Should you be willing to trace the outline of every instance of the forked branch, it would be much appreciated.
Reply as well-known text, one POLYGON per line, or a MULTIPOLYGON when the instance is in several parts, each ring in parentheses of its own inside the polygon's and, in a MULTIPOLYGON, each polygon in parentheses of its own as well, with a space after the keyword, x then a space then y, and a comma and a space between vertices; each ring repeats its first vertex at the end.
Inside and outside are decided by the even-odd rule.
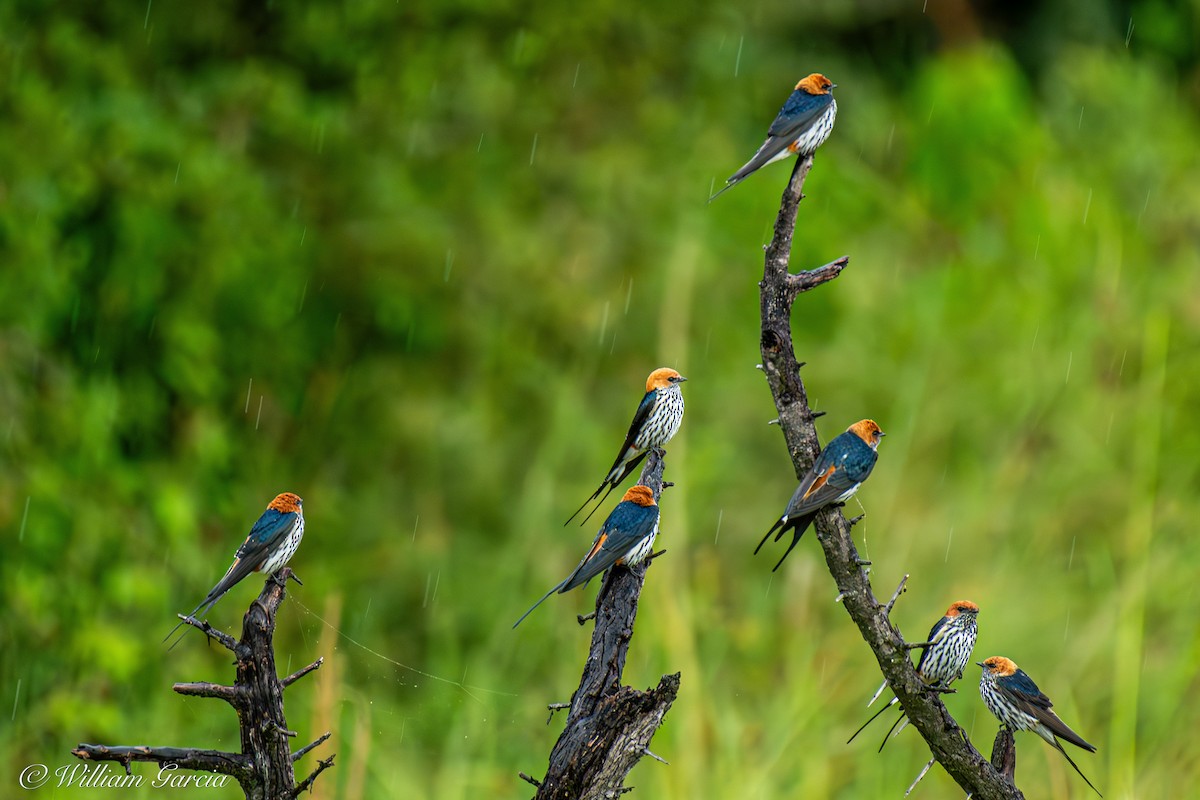
MULTIPOLYGON (((839 510, 828 506, 816 515, 815 530, 843 606, 858 627, 912 725, 927 742, 934 757, 963 789, 984 800, 1013 800, 1024 795, 973 747, 966 735, 949 714, 938 694, 929 692, 912 667, 907 647, 899 631, 886 615, 891 605, 877 601, 851 535, 851 527, 839 510)), ((797 476, 803 475, 819 453, 818 438, 792 342, 791 329, 792 304, 798 295, 838 276, 848 263, 846 256, 809 272, 788 274, 793 235, 804 181, 812 165, 812 155, 798 160, 782 199, 773 237, 765 252, 763 279, 760 288, 762 367, 778 412, 778 418, 797 476)))

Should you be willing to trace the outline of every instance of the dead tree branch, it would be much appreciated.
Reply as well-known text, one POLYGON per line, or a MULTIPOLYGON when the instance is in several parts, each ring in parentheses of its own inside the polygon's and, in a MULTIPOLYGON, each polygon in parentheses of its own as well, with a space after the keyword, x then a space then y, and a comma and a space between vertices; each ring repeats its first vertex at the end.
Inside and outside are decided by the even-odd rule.
POLYGON ((296 735, 288 729, 283 707, 283 688, 321 666, 321 659, 282 680, 277 675, 273 645, 276 612, 284 598, 290 570, 285 568, 266 580, 263 590, 244 616, 242 638, 238 640, 190 617, 187 622, 232 651, 236 658, 236 679, 232 686, 204 682, 176 683, 173 688, 178 694, 224 700, 237 710, 241 734, 241 753, 235 753, 189 748, 137 746, 112 747, 101 745, 81 744, 71 752, 82 760, 121 762, 128 773, 131 761, 155 762, 170 768, 210 772, 231 776, 239 782, 248 800, 288 800, 311 786, 317 775, 333 764, 333 757, 322 761, 310 776, 297 787, 293 762, 330 737, 329 733, 292 754, 289 739, 296 735))
MULTIPOLYGON (((934 757, 962 788, 983 800, 1023 798, 1023 794, 973 747, 936 694, 928 692, 912 666, 904 640, 875 596, 852 538, 850 525, 838 509, 825 508, 815 518, 816 535, 845 608, 876 657, 881 670, 910 721, 929 745, 934 757)), ((765 252, 763 280, 760 285, 762 367, 779 415, 778 419, 798 478, 805 473, 819 453, 818 438, 791 338, 791 305, 798 295, 837 277, 849 262, 846 256, 809 272, 789 274, 790 253, 803 184, 814 160, 810 156, 799 159, 784 193, 772 240, 765 252)))
MULTIPOLYGON (((623 781, 639 759, 648 753, 648 744, 677 696, 680 674, 664 675, 655 688, 644 692, 620 684, 632 633, 640 594, 649 560, 631 569, 616 566, 607 573, 597 597, 593 638, 579 686, 572 698, 564 729, 551 753, 548 772, 540 783, 522 774, 522 778, 537 786, 536 800, 587 800, 616 797, 624 791, 623 781)), ((652 489, 657 502, 662 491, 663 453, 651 451, 638 481, 652 489)))

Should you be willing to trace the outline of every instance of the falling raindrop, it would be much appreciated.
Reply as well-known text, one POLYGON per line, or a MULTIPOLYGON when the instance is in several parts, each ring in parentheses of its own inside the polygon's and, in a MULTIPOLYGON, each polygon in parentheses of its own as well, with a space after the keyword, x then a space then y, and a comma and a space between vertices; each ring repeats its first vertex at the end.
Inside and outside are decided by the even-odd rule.
POLYGON ((482 146, 484 138, 484 133, 481 133, 477 147, 477 153, 480 153, 482 146))
POLYGON ((714 536, 714 545, 717 541, 718 540, 723 518, 723 509, 719 510, 718 519, 714 536))
POLYGON ((177 162, 177 170, 175 175, 174 182, 177 186, 178 182, 181 168, 181 162, 177 162))
POLYGON ((1041 235, 1039 235, 1036 242, 1035 246, 1035 250, 1033 256, 1033 260, 1037 259, 1040 249, 1040 245, 1041 235))
POLYGON ((890 128, 885 148, 885 154, 890 154, 892 150, 895 130, 896 127, 894 121, 890 128))
POLYGON ((304 226, 302 230, 302 234, 299 243, 302 247, 305 241, 307 230, 307 226, 304 226))
POLYGON ((1077 128, 1081 130, 1085 107, 1081 105, 1081 108, 1077 124, 1077 128))
POLYGON ((949 530, 948 537, 947 546, 944 560, 948 563, 949 554, 951 548, 952 538, 954 530, 952 525, 949 530))
POLYGON ((1068 361, 1064 383, 1068 383, 1073 359, 1073 352, 1069 352, 1068 357, 1068 361))
POLYGON ((430 588, 432 580, 432 575, 427 573, 427 579, 424 596, 422 604, 422 608, 426 608, 428 605, 430 588))
POLYGON ((12 712, 11 719, 15 720, 15 715, 17 710, 20 693, 22 679, 18 678, 17 683, 12 712))
POLYGON ((264 396, 260 395, 260 400, 257 414, 256 419, 255 430, 258 430, 261 418, 264 396))
POLYGON ((581 65, 580 61, 577 65, 572 85, 572 89, 576 88, 580 71, 581 65))
POLYGON ((1138 227, 1140 227, 1141 220, 1148 206, 1149 201, 1151 192, 1148 188, 1141 212, 1140 210, 1137 220, 1138 227))
POLYGON ((609 313, 610 304, 607 300, 604 305, 601 324, 598 339, 598 346, 602 346, 603 340, 605 337, 609 313))
POLYGON ((1131 39, 1134 29, 1134 23, 1131 16, 1128 26, 1127 31, 1127 35, 1125 41, 1125 45, 1128 49, 1131 39))
POLYGON ((148 0, 146 13, 144 23, 144 30, 148 28, 148 23, 152 4, 152 0, 148 0))
POLYGON ((625 302, 624 311, 625 314, 628 315, 631 300, 633 283, 633 279, 631 276, 627 290, 627 294, 625 302))
POLYGON ((444 282, 448 283, 454 260, 454 253, 452 249, 447 249, 445 261, 444 278, 444 282))
POLYGON ((248 414, 248 412, 251 396, 253 381, 252 377, 249 381, 244 411, 244 414, 248 414))
POLYGON ((734 77, 738 77, 740 66, 740 62, 744 41, 744 36, 739 38, 739 44, 735 62, 734 77))
POLYGON ((304 283, 298 304, 297 313, 300 313, 303 309, 307 291, 308 282, 307 279, 304 283))
POLYGON ((1031 345, 1031 351, 1035 348, 1040 330, 1040 322, 1035 327, 1035 331, 1031 345))
POLYGON ((533 139, 529 163, 531 165, 533 165, 536 153, 538 140, 538 135, 539 134, 535 133, 533 139))
POLYGON ((1090 205, 1092 200, 1093 191, 1090 187, 1089 190, 1082 221, 1086 225, 1090 209, 1090 205))
POLYGON ((415 544, 415 540, 419 523, 419 515, 417 515, 414 524, 412 540, 415 544))
POLYGON ((18 541, 23 543, 23 538, 26 526, 30 504, 31 496, 27 495, 25 506, 19 531, 19 536, 18 541))
POLYGON ((1071 568, 1073 563, 1073 558, 1075 547, 1076 541, 1076 537, 1073 536, 1071 546, 1069 553, 1068 563, 1067 568, 1068 572, 1071 568))

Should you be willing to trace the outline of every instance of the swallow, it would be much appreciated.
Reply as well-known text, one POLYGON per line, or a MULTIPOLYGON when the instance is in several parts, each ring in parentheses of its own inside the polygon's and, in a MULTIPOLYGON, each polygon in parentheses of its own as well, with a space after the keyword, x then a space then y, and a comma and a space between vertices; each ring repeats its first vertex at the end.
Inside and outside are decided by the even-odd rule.
POLYGON ((725 186, 710 197, 709 202, 728 190, 765 165, 796 155, 803 157, 811 154, 826 141, 833 128, 837 112, 837 105, 831 90, 837 86, 822 74, 813 73, 799 81, 769 128, 767 138, 751 159, 728 179, 725 186))
POLYGON ((604 495, 581 524, 585 523, 613 489, 620 485, 645 457, 649 450, 663 446, 670 441, 679 429, 684 413, 684 404, 680 384, 688 380, 672 368, 658 368, 649 375, 646 382, 646 392, 638 406, 624 441, 611 468, 598 488, 564 524, 568 524, 590 503, 604 491, 604 495))
POLYGON ((1072 730, 1051 710, 1052 703, 1027 674, 1008 658, 994 656, 977 663, 983 670, 979 687, 981 696, 988 708, 1004 726, 1014 731, 1032 731, 1061 753, 1080 776, 1097 795, 1103 797, 1070 757, 1060 743, 1061 738, 1093 754, 1097 749, 1072 730))
MULTIPOLYGON (((191 618, 208 612, 225 593, 253 571, 271 575, 286 565, 299 547, 305 527, 301 498, 293 493, 283 493, 276 496, 253 526, 249 534, 238 550, 232 563, 224 575, 209 592, 204 599, 187 617, 191 618)), ((181 620, 162 641, 166 641, 185 623, 181 620)))
POLYGON ((592 578, 615 565, 634 566, 650 555, 659 527, 659 509, 649 488, 639 484, 630 488, 605 521, 588 552, 566 579, 551 589, 529 608, 513 626, 514 629, 535 609, 554 593, 564 593, 585 584, 592 578))
POLYGON ((847 430, 830 441, 800 482, 785 511, 766 534, 754 552, 756 555, 773 533, 777 542, 789 529, 793 530, 793 540, 773 570, 777 570, 796 545, 815 517, 816 512, 829 505, 843 503, 851 497, 871 473, 877 459, 877 449, 884 433, 873 420, 865 419, 851 425, 847 430))

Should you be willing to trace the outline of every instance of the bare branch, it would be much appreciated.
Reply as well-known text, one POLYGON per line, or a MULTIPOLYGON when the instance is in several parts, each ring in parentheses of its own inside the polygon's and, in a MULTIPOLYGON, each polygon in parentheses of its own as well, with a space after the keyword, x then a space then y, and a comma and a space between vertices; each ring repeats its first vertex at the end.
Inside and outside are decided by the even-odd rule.
POLYGON ((1001 727, 994 741, 991 759, 992 765, 1010 782, 1015 782, 1016 755, 1014 735, 1009 729, 1001 727))
POLYGON ((317 767, 309 776, 286 795, 288 798, 293 799, 297 797, 306 790, 310 790, 318 776, 324 771, 334 765, 335 754, 326 759, 319 761, 317 767))
POLYGON ((237 640, 189 617, 186 621, 218 641, 236 655, 236 679, 233 686, 202 682, 175 683, 173 690, 182 695, 222 699, 235 707, 240 727, 241 753, 170 747, 115 747, 81 744, 71 752, 80 759, 118 761, 124 764, 128 773, 130 761, 150 761, 179 768, 231 775, 238 781, 249 800, 270 800, 294 797, 311 786, 318 775, 333 764, 333 757, 322 762, 304 782, 297 786, 293 762, 330 737, 329 733, 294 754, 290 752, 289 738, 297 735, 287 727, 283 704, 283 687, 320 666, 321 660, 280 681, 276 667, 273 643, 276 612, 285 595, 291 570, 284 568, 266 580, 263 589, 244 615, 241 639, 237 640))
MULTIPOLYGON (((934 757, 962 788, 985 800, 1022 798, 1022 794, 981 756, 948 713, 938 694, 928 692, 913 668, 903 637, 877 602, 851 536, 851 528, 838 509, 825 508, 815 516, 816 536, 845 608, 873 652, 888 685, 893 689, 905 714, 929 746, 934 757)), ((812 166, 812 155, 798 160, 782 199, 771 243, 766 248, 760 294, 762 363, 796 475, 800 477, 814 461, 819 451, 818 438, 793 347, 791 333, 791 307, 806 274, 789 277, 788 270, 795 223, 805 177, 812 166)), ((841 272, 846 264, 840 259, 812 272, 841 272)))
POLYGON ((173 691, 182 695, 222 699, 237 708, 243 706, 245 698, 236 686, 229 686, 205 682, 190 682, 188 683, 177 683, 173 685, 173 691))
MULTIPOLYGON (((547 774, 540 784, 521 776, 538 786, 537 800, 615 797, 624 792, 623 782, 631 769, 648 751, 649 743, 675 699, 680 683, 679 673, 663 676, 656 688, 644 692, 622 685, 622 674, 634 626, 640 593, 650 562, 646 560, 631 569, 617 566, 607 572, 597 596, 591 645, 578 688, 572 697, 564 728, 551 753, 547 774)), ((663 488, 664 452, 658 449, 649 453, 638 482, 650 488, 657 502, 663 488)))
POLYGON ((328 740, 331 736, 331 732, 326 732, 317 739, 293 753, 291 757, 293 764, 309 752, 316 747, 328 740))
POLYGON ((305 667, 286 677, 281 680, 281 684, 283 688, 287 688, 298 680, 321 667, 324 659, 322 657, 305 667))
POLYGON ((212 626, 205 620, 199 620, 194 617, 177 614, 184 624, 194 627, 201 631, 212 640, 216 641, 228 650, 235 653, 238 643, 235 638, 212 626))
POLYGON ((229 775, 240 781, 252 774, 249 756, 219 751, 189 748, 137 746, 113 746, 81 744, 71 751, 78 759, 92 761, 114 761, 122 763, 129 775, 129 765, 132 761, 151 762, 161 764, 175 764, 180 768, 229 775))
POLYGON ((892 610, 900 595, 905 591, 906 583, 910 576, 907 572, 903 577, 893 594, 885 606, 883 610, 884 615, 889 617, 892 610))

